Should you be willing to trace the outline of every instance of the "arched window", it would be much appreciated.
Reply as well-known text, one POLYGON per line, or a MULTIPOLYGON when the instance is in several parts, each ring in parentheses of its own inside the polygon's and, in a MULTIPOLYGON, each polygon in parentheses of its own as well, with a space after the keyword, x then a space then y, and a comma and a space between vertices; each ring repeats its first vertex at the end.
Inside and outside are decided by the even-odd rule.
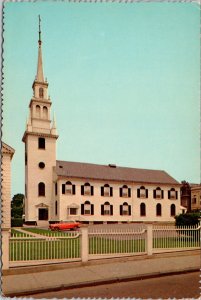
POLYGON ((38 148, 41 149, 45 149, 45 138, 39 137, 38 140, 38 148))
POLYGON ((176 209, 175 204, 172 204, 170 208, 170 214, 171 216, 175 216, 176 214, 176 209))
POLYGON ((72 194, 72 184, 69 180, 67 183, 66 181, 66 190, 65 188, 66 194, 72 194))
POLYGON ((68 181, 64 184, 62 184, 62 194, 75 195, 75 185, 70 182, 71 181, 68 181))
POLYGON ((146 216, 146 207, 145 203, 141 203, 140 206, 140 216, 146 216))
POLYGON ((109 184, 105 184, 105 185, 101 187, 101 196, 112 197, 113 195, 113 190, 112 186, 111 188, 109 184))
POLYGON ((162 210, 161 205, 159 202, 156 206, 156 216, 161 216, 162 214, 162 210))
POLYGON ((58 205, 57 201, 55 201, 55 215, 57 215, 58 205))
POLYGON ((119 191, 120 193, 120 197, 127 197, 125 198, 130 197, 131 197, 131 188, 127 188, 129 187, 127 185, 123 185, 120 189, 119 191))
POLYGON ((88 182, 86 183, 85 184, 81 186, 81 195, 89 195, 87 196, 92 195, 93 195, 93 186, 91 186, 88 182))
POLYGON ((42 182, 41 181, 38 185, 38 196, 45 196, 45 184, 42 182))
POLYGON ((94 213, 94 205, 89 202, 91 201, 85 201, 85 203, 83 204, 81 204, 81 214, 84 215, 93 215, 94 213))
POLYGON ((123 205, 120 205, 120 215, 131 215, 131 206, 127 204, 129 203, 125 202, 124 201, 123 205))
POLYGON ((36 105, 36 117, 39 118, 40 118, 40 106, 38 105, 36 105))
POLYGON ((45 105, 43 108, 43 117, 44 119, 48 119, 48 109, 45 105))
POLYGON ((40 87, 39 90, 39 98, 43 98, 44 94, 44 92, 43 88, 40 87))
POLYGON ((168 199, 174 200, 178 198, 177 197, 178 192, 173 188, 171 188, 168 192, 168 199))
POLYGON ((137 197, 140 198, 148 198, 148 189, 147 189, 143 186, 142 186, 138 189, 137 190, 137 197))
POLYGON ((101 204, 101 215, 113 215, 113 205, 109 205, 111 204, 109 202, 105 202, 102 206, 101 204))
POLYGON ((153 195, 155 199, 162 199, 163 198, 163 194, 164 194, 160 187, 158 187, 153 191, 153 195))

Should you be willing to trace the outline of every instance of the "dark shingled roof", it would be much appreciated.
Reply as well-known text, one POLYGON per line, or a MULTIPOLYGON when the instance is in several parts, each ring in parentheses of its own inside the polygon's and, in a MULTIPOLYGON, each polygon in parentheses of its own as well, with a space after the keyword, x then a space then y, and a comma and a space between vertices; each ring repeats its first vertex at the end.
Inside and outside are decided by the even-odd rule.
POLYGON ((113 165, 100 165, 96 164, 75 162, 61 161, 56 161, 56 173, 58 176, 79 178, 90 179, 106 180, 130 182, 149 183, 154 183, 154 184, 158 183, 165 184, 181 184, 177 181, 164 171, 158 170, 150 170, 133 168, 125 167, 121 167, 113 165))

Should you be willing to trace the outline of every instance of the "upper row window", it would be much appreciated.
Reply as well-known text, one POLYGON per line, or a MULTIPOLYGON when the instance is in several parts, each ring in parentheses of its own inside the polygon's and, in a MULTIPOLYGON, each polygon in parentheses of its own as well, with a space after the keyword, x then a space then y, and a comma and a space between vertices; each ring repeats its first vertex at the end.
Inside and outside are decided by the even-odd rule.
POLYGON ((43 98, 44 94, 44 92, 43 88, 39 88, 39 98, 43 98))
POLYGON ((39 137, 38 140, 38 148, 41 149, 45 149, 45 138, 39 137))

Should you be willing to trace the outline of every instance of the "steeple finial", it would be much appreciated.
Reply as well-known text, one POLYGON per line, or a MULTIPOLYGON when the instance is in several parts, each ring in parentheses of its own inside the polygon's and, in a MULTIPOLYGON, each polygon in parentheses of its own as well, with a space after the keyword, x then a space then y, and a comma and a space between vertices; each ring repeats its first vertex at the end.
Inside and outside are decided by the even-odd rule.
POLYGON ((38 42, 40 46, 42 42, 41 39, 41 19, 39 14, 38 18, 39 16, 39 39, 38 42))

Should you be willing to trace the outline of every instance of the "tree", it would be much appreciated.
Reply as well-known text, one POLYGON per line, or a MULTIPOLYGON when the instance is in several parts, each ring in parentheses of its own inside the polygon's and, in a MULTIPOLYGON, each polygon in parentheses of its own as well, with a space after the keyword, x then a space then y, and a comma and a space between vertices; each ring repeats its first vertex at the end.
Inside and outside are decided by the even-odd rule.
POLYGON ((13 196, 11 203, 11 217, 14 218, 22 218, 24 207, 24 195, 22 194, 17 194, 13 196))

